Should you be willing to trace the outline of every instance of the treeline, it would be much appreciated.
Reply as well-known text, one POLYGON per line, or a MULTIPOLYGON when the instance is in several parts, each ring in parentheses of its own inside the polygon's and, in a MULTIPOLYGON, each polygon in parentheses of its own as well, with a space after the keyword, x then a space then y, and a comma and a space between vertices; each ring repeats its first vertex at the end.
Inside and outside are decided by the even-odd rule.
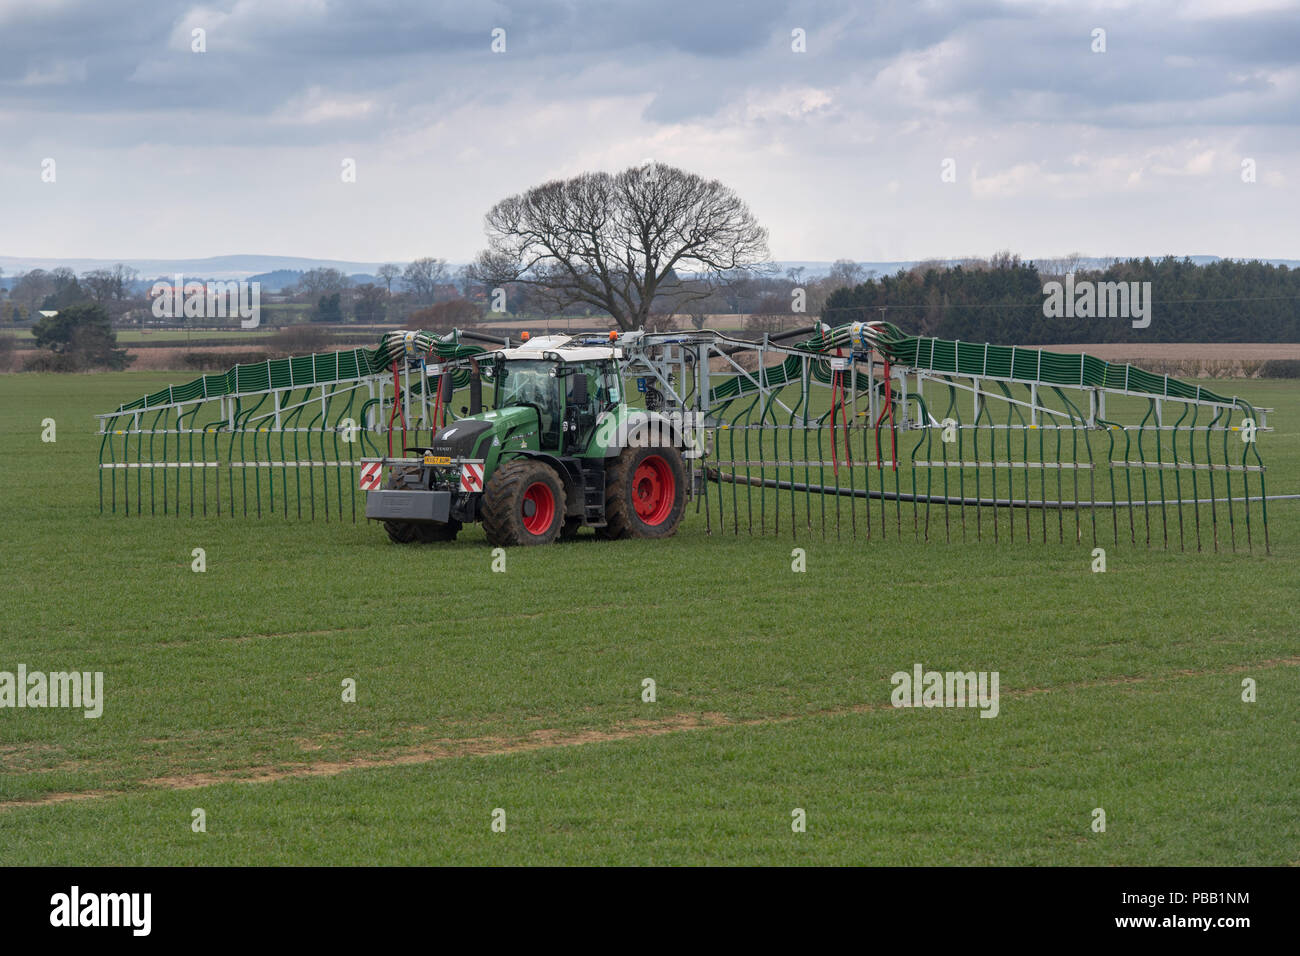
POLYGON ((829 324, 886 319, 909 333, 1000 344, 1187 342, 1300 342, 1300 270, 1253 261, 1227 260, 1199 265, 1186 258, 1136 259, 1114 262, 1104 269, 1073 271, 1074 288, 1081 289, 1081 283, 1150 282, 1150 325, 1135 329, 1130 318, 1047 316, 1044 311, 1049 282, 1064 283, 1068 265, 1055 262, 1044 267, 1004 254, 989 260, 977 260, 950 267, 926 265, 836 291, 827 300, 821 316, 829 324))
POLYGON ((121 263, 110 269, 99 269, 86 272, 79 277, 72 269, 62 267, 51 270, 36 269, 14 276, 0 287, 0 323, 16 324, 37 321, 39 310, 57 311, 80 305, 95 304, 101 306, 115 321, 143 301, 143 296, 136 291, 138 271, 121 263))
MULTIPOLYGON (((402 266, 387 263, 378 270, 377 281, 358 284, 339 270, 324 267, 299 273, 295 285, 283 291, 261 294, 261 303, 274 306, 288 304, 307 306, 284 313, 322 323, 407 323, 413 328, 447 329, 479 320, 483 312, 486 292, 466 286, 464 292, 441 258, 424 257, 402 266)), ((41 312, 59 312, 75 307, 95 305, 108 315, 114 328, 162 324, 154 313, 153 280, 141 280, 135 269, 119 263, 111 269, 98 269, 79 275, 69 268, 36 269, 5 279, 0 269, 0 327, 37 323, 41 312)), ((194 320, 181 316, 168 316, 166 324, 235 324, 222 315, 194 320)), ((264 325, 272 325, 276 314, 268 309, 262 316, 264 325)), ((186 283, 205 283, 203 276, 185 276, 186 283)), ((170 284, 174 277, 166 276, 155 281, 170 284)))

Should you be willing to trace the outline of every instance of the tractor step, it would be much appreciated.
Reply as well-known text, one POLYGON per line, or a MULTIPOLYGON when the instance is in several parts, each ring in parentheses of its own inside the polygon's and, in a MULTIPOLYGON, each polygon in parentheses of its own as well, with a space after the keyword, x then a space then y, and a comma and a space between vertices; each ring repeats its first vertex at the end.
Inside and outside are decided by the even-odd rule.
POLYGON ((584 500, 584 524, 594 527, 602 527, 606 525, 605 514, 605 472, 603 460, 582 465, 582 480, 584 500))

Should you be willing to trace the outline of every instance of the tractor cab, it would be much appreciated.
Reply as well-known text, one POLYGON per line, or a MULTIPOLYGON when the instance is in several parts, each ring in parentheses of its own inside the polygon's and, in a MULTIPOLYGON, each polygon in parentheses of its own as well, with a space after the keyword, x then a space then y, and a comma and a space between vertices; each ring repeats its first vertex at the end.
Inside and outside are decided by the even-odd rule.
POLYGON ((558 450, 558 437, 563 411, 556 363, 543 360, 502 360, 497 363, 494 376, 495 395, 494 408, 499 411, 519 407, 533 408, 539 417, 539 447, 548 450, 558 450))
POLYGON ((534 409, 539 421, 539 449, 564 455, 579 455, 587 448, 601 414, 616 408, 622 400, 620 375, 617 363, 610 349, 549 347, 551 343, 544 339, 525 347, 497 352, 491 371, 495 394, 494 409, 498 411, 522 407, 534 409))

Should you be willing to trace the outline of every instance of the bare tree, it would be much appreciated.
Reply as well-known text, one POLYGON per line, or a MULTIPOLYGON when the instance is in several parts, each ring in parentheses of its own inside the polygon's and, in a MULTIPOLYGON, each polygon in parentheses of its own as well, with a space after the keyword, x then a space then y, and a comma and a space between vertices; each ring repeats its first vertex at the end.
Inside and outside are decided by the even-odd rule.
POLYGON ((401 269, 397 265, 390 263, 385 263, 379 267, 376 273, 377 278, 384 282, 387 293, 391 296, 391 290, 392 282, 401 275, 401 269))
POLYGON ((38 268, 29 271, 17 277, 10 294, 11 301, 21 306, 25 314, 31 318, 40 307, 45 297, 53 292, 54 286, 53 280, 48 272, 38 268))
POLYGON ((1037 263, 1040 273, 1049 276, 1063 276, 1069 273, 1077 272, 1083 259, 1082 253, 1075 251, 1062 257, 1045 259, 1037 263))
POLYGON ((464 299, 452 299, 412 313, 404 319, 410 329, 423 329, 442 332, 471 325, 481 319, 482 309, 464 299))
POLYGON ((80 294, 80 289, 78 279, 74 271, 67 267, 56 267, 49 274, 54 286, 54 295, 59 298, 64 299, 73 294, 80 294))
POLYGON ((758 225, 746 205, 729 187, 664 164, 648 164, 615 174, 587 173, 568 180, 550 182, 497 203, 485 218, 489 245, 474 265, 475 278, 492 288, 513 281, 537 288, 560 307, 581 303, 605 310, 625 330, 644 326, 652 311, 664 311, 664 293, 671 290, 670 315, 686 306, 692 299, 706 295, 696 284, 679 281, 679 273, 694 272, 696 277, 716 279, 754 266, 767 259, 767 231, 758 225))
POLYGON ((704 293, 701 297, 694 297, 688 302, 683 310, 694 329, 703 329, 706 325, 710 315, 728 312, 728 304, 719 292, 710 283, 697 282, 698 290, 704 293))
POLYGON ((402 278, 410 290, 416 303, 429 303, 433 301, 435 288, 444 282, 447 276, 446 261, 438 258, 424 257, 409 263, 403 273, 402 278))
POLYGON ((354 309, 356 320, 362 323, 373 323, 382 322, 386 315, 386 293, 380 287, 373 283, 366 283, 356 287, 356 298, 354 309))
POLYGON ((746 328, 752 331, 765 332, 783 331, 792 315, 790 297, 779 294, 771 293, 764 296, 756 309, 746 320, 746 328))
POLYGON ((97 304, 105 307, 111 301, 117 284, 113 272, 107 269, 98 269, 85 273, 81 278, 82 284, 97 304))
POLYGON ((298 291, 307 296, 309 301, 316 301, 322 296, 340 293, 348 288, 351 284, 351 279, 338 269, 330 268, 318 268, 304 272, 298 282, 298 291))
POLYGON ((855 286, 864 281, 864 267, 855 261, 847 259, 838 259, 832 265, 827 276, 830 285, 834 288, 850 287, 855 286))
POLYGON ((119 301, 123 301, 131 297, 131 285, 137 280, 139 273, 137 269, 117 262, 112 271, 115 283, 113 297, 119 301))
POLYGON ((456 271, 455 281, 463 297, 469 298, 479 285, 475 277, 473 267, 471 266, 463 266, 456 271))

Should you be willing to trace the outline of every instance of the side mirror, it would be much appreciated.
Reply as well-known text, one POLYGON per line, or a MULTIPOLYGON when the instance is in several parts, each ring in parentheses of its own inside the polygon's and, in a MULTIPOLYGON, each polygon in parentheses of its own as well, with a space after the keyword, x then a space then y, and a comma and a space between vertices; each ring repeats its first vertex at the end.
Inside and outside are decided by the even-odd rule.
POLYGON ((589 399, 588 384, 588 379, 585 373, 579 371, 571 378, 572 384, 570 402, 575 405, 584 406, 588 403, 589 399))
POLYGON ((451 401, 454 389, 454 383, 451 373, 443 373, 440 379, 440 383, 441 399, 443 403, 448 403, 451 401))

